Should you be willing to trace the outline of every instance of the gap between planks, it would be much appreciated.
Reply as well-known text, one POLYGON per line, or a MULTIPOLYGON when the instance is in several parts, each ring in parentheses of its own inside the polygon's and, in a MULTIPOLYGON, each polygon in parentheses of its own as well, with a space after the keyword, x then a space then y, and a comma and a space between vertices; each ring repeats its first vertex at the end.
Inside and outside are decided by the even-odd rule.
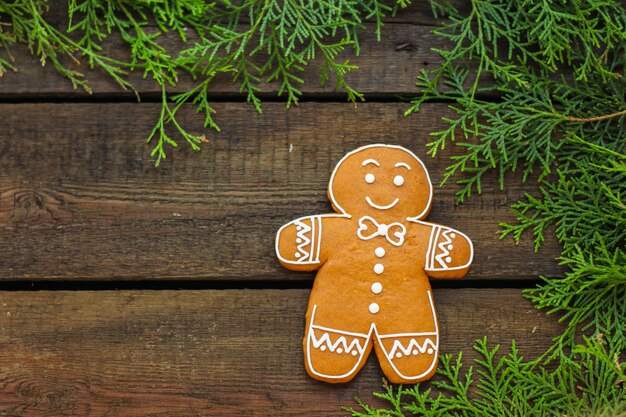
MULTIPOLYGON (((5 291, 97 291, 126 290, 139 291, 143 290, 156 291, 185 290, 275 290, 298 289, 312 289, 314 273, 306 273, 307 280, 272 280, 264 279, 214 280, 203 280, 203 276, 195 279, 179 280, 143 280, 131 281, 127 280, 93 281, 88 280, 58 281, 50 280, 28 281, 0 281, 0 292, 5 291)), ((430 279, 430 285, 436 289, 523 289, 532 288, 537 284, 537 280, 505 279, 496 281, 492 280, 463 280, 430 279)))

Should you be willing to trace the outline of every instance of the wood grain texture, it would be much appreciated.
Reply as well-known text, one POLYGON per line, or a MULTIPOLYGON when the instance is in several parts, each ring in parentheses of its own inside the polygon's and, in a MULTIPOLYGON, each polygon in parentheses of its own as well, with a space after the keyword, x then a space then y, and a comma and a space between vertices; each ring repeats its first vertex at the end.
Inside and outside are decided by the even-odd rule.
MULTIPOLYGON (((366 104, 355 107, 349 104, 307 103, 287 111, 279 103, 266 103, 265 114, 259 115, 247 104, 215 103, 223 131, 219 135, 201 128, 201 118, 190 109, 181 114, 181 122, 193 132, 206 133, 210 140, 201 153, 194 154, 183 143, 159 169, 154 169, 144 140, 155 119, 159 107, 151 104, 44 104, 0 105, 0 118, 7 127, 0 132, 0 246, 0 277, 5 280, 38 279, 162 279, 166 278, 258 280, 310 280, 314 275, 287 271, 280 267, 273 252, 274 233, 281 225, 301 215, 330 212, 326 189, 331 170, 345 153, 367 143, 394 143, 410 148, 425 160, 434 183, 439 183, 448 162, 445 155, 431 160, 425 153, 430 131, 443 127, 440 117, 449 113, 444 104, 425 105, 419 114, 404 118, 405 104, 366 104)), ((466 232, 476 244, 476 261, 468 279, 535 278, 538 274, 555 275, 561 271, 552 260, 560 253, 557 243, 549 239, 540 255, 534 255, 528 238, 517 247, 511 240, 498 240, 498 222, 512 220, 509 205, 534 187, 521 185, 519 178, 512 177, 505 192, 499 192, 494 176, 485 178, 482 196, 475 196, 462 205, 454 204, 454 184, 436 190, 433 209, 428 219, 466 232)))
MULTIPOLYGON (((373 403, 371 392, 380 390, 382 375, 373 357, 352 383, 338 386, 320 383, 309 378, 304 371, 301 344, 308 290, 242 290, 238 291, 186 291, 20 292, 0 293, 0 416, 73 416, 169 416, 222 416, 273 415, 292 416, 313 415, 336 416, 345 415, 341 407, 354 405, 354 395, 373 403)), ((464 349, 465 364, 475 357, 470 349, 473 340, 487 334, 491 343, 509 344, 514 337, 520 350, 529 359, 537 356, 560 329, 555 320, 534 309, 520 294, 520 290, 483 289, 435 290, 442 332, 442 352, 455 354, 464 349)))

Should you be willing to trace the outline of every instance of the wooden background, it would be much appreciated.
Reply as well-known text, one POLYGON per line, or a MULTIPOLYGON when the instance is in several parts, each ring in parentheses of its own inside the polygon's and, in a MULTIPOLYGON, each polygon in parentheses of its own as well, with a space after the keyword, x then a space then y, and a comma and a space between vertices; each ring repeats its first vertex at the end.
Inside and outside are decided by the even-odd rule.
MULTIPOLYGON (((354 107, 330 86, 320 88, 315 65, 306 71, 302 104, 287 111, 281 101, 267 100, 260 116, 226 79, 212 86, 221 134, 201 129, 201 118, 188 108, 180 116, 191 132, 205 133, 210 141, 199 154, 181 146, 156 170, 145 141, 159 110, 156 85, 132 76, 143 97, 141 104, 98 72, 87 72, 94 95, 77 91, 50 67, 43 68, 24 48, 13 51, 20 71, 0 78, 0 416, 133 416, 346 415, 342 407, 354 405, 354 396, 375 403, 370 393, 381 389, 381 373, 373 357, 352 383, 337 386, 316 382, 305 375, 301 347, 306 305, 314 274, 290 272, 278 266, 273 250, 274 233, 281 224, 302 215, 329 211, 325 188, 332 169, 342 155, 362 144, 381 142, 405 145, 423 158, 435 181, 440 181, 450 153, 433 160, 426 156, 427 133, 445 126, 439 119, 450 113, 445 103, 428 103, 419 114, 403 117, 407 104, 399 97, 415 94, 414 78, 420 69, 436 66, 439 60, 429 49, 441 44, 430 32, 436 23, 422 3, 411 6, 386 23, 379 44, 371 31, 362 35, 362 55, 354 61, 362 68, 349 77, 355 87, 366 94, 367 102, 354 107)), ((499 191, 493 176, 486 179, 483 194, 455 206, 453 184, 437 189, 430 219, 465 231, 476 244, 475 264, 465 281, 433 282, 440 317, 443 353, 463 351, 467 362, 474 356, 469 349, 474 339, 487 335, 492 342, 507 344, 515 337, 522 352, 531 358, 543 350, 559 329, 555 319, 538 312, 521 296, 521 289, 535 285, 538 275, 556 276, 561 272, 555 261, 560 247, 552 240, 535 256, 528 238, 520 245, 498 238, 498 222, 513 220, 508 206, 533 188, 510 176, 506 191, 499 191)), ((124 50, 113 40, 108 47, 112 54, 124 56, 124 50)), ((62 8, 50 10, 51 18, 62 24, 62 8)), ((278 86, 268 85, 265 92, 274 93, 278 86)), ((191 85, 183 79, 180 91, 191 85)))

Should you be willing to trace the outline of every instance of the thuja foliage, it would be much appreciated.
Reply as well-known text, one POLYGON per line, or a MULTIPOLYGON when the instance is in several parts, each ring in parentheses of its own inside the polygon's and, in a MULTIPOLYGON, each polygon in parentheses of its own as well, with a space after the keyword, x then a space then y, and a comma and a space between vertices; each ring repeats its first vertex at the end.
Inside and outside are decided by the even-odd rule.
POLYGON ((571 356, 564 357, 560 365, 553 371, 535 367, 534 361, 525 361, 513 342, 507 355, 500 354, 498 345, 490 349, 486 339, 479 339, 474 348, 478 356, 473 365, 465 371, 461 353, 455 357, 445 355, 441 357, 437 378, 427 388, 417 385, 406 387, 394 387, 385 383, 384 392, 373 395, 389 403, 388 408, 373 408, 359 401, 361 410, 350 410, 354 417, 379 416, 400 416, 411 415, 430 417, 474 417, 478 416, 527 417, 585 416, 592 417, 623 417, 626 413, 622 402, 624 386, 615 382, 624 380, 626 374, 603 342, 596 339, 587 339, 585 344, 575 348, 571 356))
POLYGON ((260 90, 265 82, 279 83, 278 95, 286 98, 287 106, 297 104, 304 81, 300 74, 311 61, 321 59, 320 82, 325 84, 332 78, 340 91, 345 91, 351 101, 362 100, 362 95, 346 82, 346 75, 357 68, 347 59, 340 57, 340 53, 359 54, 359 31, 365 28, 364 20, 374 21, 376 34, 380 34, 383 16, 390 15, 403 0, 245 0, 241 1, 219 0, 212 2, 199 0, 68 0, 68 27, 60 29, 46 20, 48 4, 45 0, 0 1, 0 75, 14 68, 9 47, 17 43, 25 43, 40 59, 42 64, 49 63, 72 82, 75 88, 91 91, 83 73, 71 68, 71 60, 87 62, 91 68, 103 70, 123 88, 135 90, 127 77, 129 70, 143 71, 143 76, 154 80, 161 87, 161 109, 147 142, 154 144, 152 154, 157 165, 166 157, 166 147, 177 147, 181 137, 196 151, 205 139, 203 135, 188 131, 176 117, 183 103, 191 103, 204 118, 204 126, 219 130, 209 98, 212 81, 221 73, 230 76, 257 111, 261 111, 260 90), (131 53, 127 59, 112 58, 105 53, 103 45, 112 34, 119 35, 131 53), (187 91, 177 94, 168 94, 168 87, 177 85, 181 74, 190 75, 195 81, 194 86, 187 91), (166 46, 175 43, 176 38, 186 46, 175 52, 166 46))
POLYGON ((469 366, 462 364, 462 356, 443 355, 435 381, 410 387, 384 385, 384 392, 373 394, 389 403, 387 408, 376 408, 359 401, 360 408, 348 410, 355 416, 626 416, 626 381, 624 355, 626 348, 626 123, 626 11, 619 2, 598 0, 551 1, 531 0, 469 0, 469 9, 463 13, 447 3, 432 0, 433 11, 444 20, 434 33, 447 41, 447 47, 434 50, 444 59, 441 67, 418 74, 419 97, 414 100, 406 115, 419 111, 421 104, 434 99, 448 101, 455 116, 445 118, 446 128, 434 133, 428 149, 433 157, 451 143, 462 149, 453 156, 443 182, 455 177, 460 187, 457 197, 461 203, 474 192, 480 193, 482 176, 495 171, 503 188, 509 172, 521 171, 522 180, 538 182, 539 192, 513 204, 517 222, 502 225, 502 238, 533 239, 537 251, 548 234, 555 233, 563 248, 560 262, 568 269, 563 278, 542 278, 541 285, 524 293, 539 308, 558 317, 565 329, 540 358, 523 359, 513 343, 508 354, 498 355, 499 345, 490 348, 485 338, 477 341, 473 348, 478 358, 469 366))

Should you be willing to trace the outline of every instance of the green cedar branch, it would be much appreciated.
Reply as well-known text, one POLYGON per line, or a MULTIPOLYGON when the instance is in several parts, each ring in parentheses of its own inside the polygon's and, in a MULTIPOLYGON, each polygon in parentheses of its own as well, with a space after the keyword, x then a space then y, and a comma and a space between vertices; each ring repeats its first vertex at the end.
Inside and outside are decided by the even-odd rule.
POLYGON ((388 404, 388 408, 378 408, 367 405, 363 400, 357 398, 358 408, 345 409, 354 417, 399 417, 411 415, 429 417, 477 417, 519 417, 523 416, 544 417, 564 416, 573 417, 623 417, 626 412, 626 404, 623 393, 626 388, 626 363, 620 361, 618 353, 610 347, 611 343, 603 337, 588 338, 554 368, 543 366, 535 360, 525 360, 513 341, 507 354, 500 353, 500 345, 490 346, 485 338, 476 341, 473 348, 478 356, 470 366, 465 365, 462 353, 456 356, 442 355, 436 376, 432 382, 418 384, 408 387, 401 386, 395 387, 383 381, 384 392, 372 394, 388 404))
POLYGON ((9 48, 18 43, 26 43, 43 64, 50 62, 56 70, 70 80, 75 88, 91 91, 84 74, 73 69, 67 59, 78 65, 84 58, 90 67, 102 69, 122 87, 136 92, 127 77, 129 71, 138 70, 157 84, 161 91, 161 111, 148 138, 156 166, 166 158, 168 147, 176 147, 180 137, 197 151, 205 132, 189 132, 177 118, 179 108, 186 103, 192 104, 205 118, 204 127, 218 130, 213 108, 208 104, 212 82, 217 73, 231 73, 240 90, 257 111, 262 111, 259 93, 265 83, 275 82, 279 84, 278 97, 285 97, 286 106, 296 105, 302 94, 302 72, 314 59, 321 58, 320 83, 325 84, 334 76, 336 89, 345 92, 350 101, 363 100, 364 96, 347 81, 348 74, 358 68, 344 56, 358 55, 360 50, 358 33, 365 29, 364 20, 369 19, 375 22, 375 32, 379 39, 384 17, 406 4, 398 0, 245 0, 236 4, 229 1, 179 0, 140 1, 130 0, 68 0, 69 23, 65 32, 46 22, 47 0, 26 0, 22 2, 0 2, 0 53, 0 75, 9 70, 15 70, 9 48), (127 60, 112 59, 104 53, 103 45, 112 34, 118 34, 126 45, 130 54, 127 60), (182 73, 190 74, 197 83, 183 94, 170 94, 167 86, 176 86, 182 73), (161 39, 168 31, 176 34, 186 46, 180 52, 168 51, 161 39))
POLYGON ((434 51, 444 59, 440 67, 417 74, 419 93, 405 114, 419 111, 422 104, 434 99, 449 102, 455 116, 443 118, 444 128, 433 133, 428 152, 434 157, 451 143, 460 148, 450 161, 443 182, 459 176, 458 202, 464 201, 475 191, 481 193, 481 182, 485 175, 497 175, 501 189, 506 185, 505 173, 522 170, 522 180, 538 182, 538 195, 529 194, 513 205, 516 222, 502 224, 502 237, 511 236, 518 242, 530 233, 537 251, 548 234, 554 233, 562 246, 561 263, 568 270, 563 277, 544 277, 537 287, 523 292, 537 307, 557 316, 565 328, 539 358, 522 359, 513 341, 509 354, 501 354, 496 346, 491 349, 483 338, 473 346, 479 357, 471 367, 464 367, 461 356, 443 356, 435 379, 409 388, 385 385, 385 392, 373 394, 388 403, 389 407, 373 408, 359 400, 360 409, 348 409, 353 416, 567 416, 622 417, 626 415, 625 357, 626 345, 626 109, 626 94, 626 11, 620 2, 599 0, 552 1, 530 0, 470 0, 470 8, 464 15, 445 1, 431 0, 434 14, 448 18, 435 32, 448 46, 434 51))

